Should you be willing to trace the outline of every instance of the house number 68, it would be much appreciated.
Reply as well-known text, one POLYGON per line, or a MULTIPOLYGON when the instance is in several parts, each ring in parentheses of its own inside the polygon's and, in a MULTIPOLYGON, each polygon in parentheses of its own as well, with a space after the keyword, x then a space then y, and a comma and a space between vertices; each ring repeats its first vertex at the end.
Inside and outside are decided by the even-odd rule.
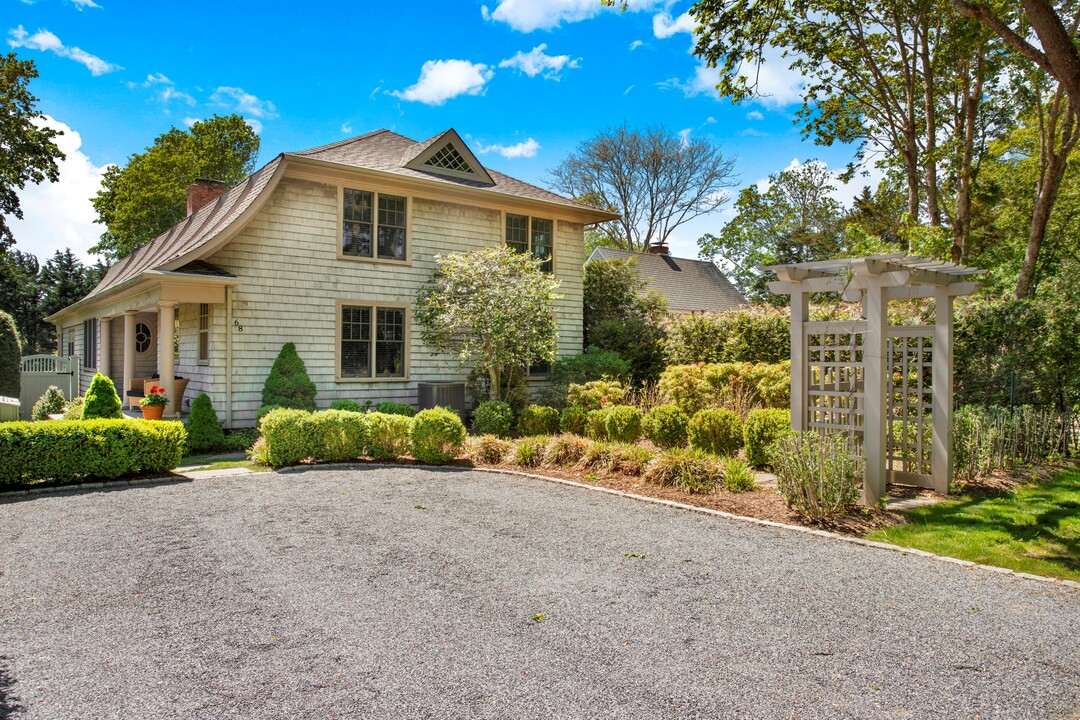
POLYGON ((237 332, 242 333, 244 332, 244 328, 242 324, 239 323, 239 321, 234 319, 234 326, 237 332))

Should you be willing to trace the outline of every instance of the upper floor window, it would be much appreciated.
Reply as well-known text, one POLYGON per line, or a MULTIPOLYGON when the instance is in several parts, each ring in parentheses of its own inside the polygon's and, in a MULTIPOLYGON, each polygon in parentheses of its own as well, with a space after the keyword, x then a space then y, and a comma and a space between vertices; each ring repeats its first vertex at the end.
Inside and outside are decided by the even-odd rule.
POLYGON ((402 261, 407 259, 407 240, 406 215, 407 201, 405 197, 345 188, 343 194, 342 242, 341 252, 344 256, 402 261))
POLYGON ((542 261, 541 268, 544 272, 552 272, 553 267, 552 254, 554 220, 507 213, 506 218, 506 245, 517 252, 531 253, 533 257, 542 261))

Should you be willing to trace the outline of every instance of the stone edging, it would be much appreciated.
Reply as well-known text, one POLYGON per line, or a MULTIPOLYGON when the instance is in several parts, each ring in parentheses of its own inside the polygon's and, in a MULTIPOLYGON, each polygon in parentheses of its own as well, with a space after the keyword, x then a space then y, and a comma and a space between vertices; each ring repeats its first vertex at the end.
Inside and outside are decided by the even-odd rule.
MULTIPOLYGON (((440 466, 413 466, 390 463, 335 463, 326 465, 288 466, 276 470, 274 474, 289 474, 330 469, 389 469, 415 467, 430 470, 460 472, 477 472, 518 476, 612 495, 680 510, 830 539, 861 546, 933 559, 965 567, 973 568, 1080 591, 1080 582, 1064 579, 1036 575, 936 554, 921 550, 848 536, 824 530, 760 519, 716 510, 543 475, 513 470, 480 467, 468 468, 440 466)), ((156 477, 0 492, 0 499, 56 492, 74 491, 138 485, 190 482, 194 480, 181 476, 156 477)))

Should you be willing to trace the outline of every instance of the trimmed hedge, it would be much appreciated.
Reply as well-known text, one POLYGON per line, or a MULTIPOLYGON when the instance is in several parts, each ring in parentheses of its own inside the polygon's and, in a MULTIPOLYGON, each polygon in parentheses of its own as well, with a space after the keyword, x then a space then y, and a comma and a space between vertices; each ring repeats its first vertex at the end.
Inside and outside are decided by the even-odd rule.
POLYGON ((90 479, 111 479, 138 473, 161 473, 180 465, 187 435, 180 422, 146 422, 127 419, 99 419, 97 420, 47 423, 11 422, 0 425, 0 483, 31 483, 51 480, 61 483, 79 482, 90 479))
POLYGON ((384 401, 377 404, 375 410, 380 413, 412 417, 417 414, 416 408, 409 404, 405 403, 400 403, 393 401, 384 401))
POLYGON ((265 455, 267 464, 273 468, 297 463, 307 458, 317 458, 322 452, 322 430, 315 414, 305 410, 285 408, 278 408, 268 412, 261 420, 260 428, 267 445, 265 455))
POLYGON ((768 449, 775 441, 792 433, 791 420, 791 412, 786 409, 760 409, 751 411, 747 416, 743 429, 743 436, 747 459, 750 465, 764 469, 770 468, 771 464, 768 449))
POLYGON ((582 436, 585 435, 588 410, 582 406, 578 405, 570 405, 562 410, 560 417, 560 429, 564 432, 582 436))
POLYGON ((413 419, 403 415, 375 412, 366 414, 368 423, 369 437, 368 453, 375 459, 382 460, 393 460, 407 453, 411 447, 410 431, 413 419))
POLYGON ((466 430, 459 416, 454 411, 440 407, 430 409, 426 409, 418 413, 413 420, 410 433, 411 441, 411 454, 419 461, 431 464, 443 464, 452 460, 461 449, 466 434, 466 430))
POLYGON ((731 405, 740 397, 754 405, 779 408, 788 407, 790 403, 790 360, 775 364, 763 363, 732 363, 677 365, 669 366, 660 376, 657 387, 665 401, 674 404, 691 416, 701 409, 731 405))
POLYGON ((607 430, 607 418, 610 408, 591 410, 586 413, 584 432, 585 436, 591 439, 599 441, 605 441, 608 439, 607 430))
POLYGON ((605 419, 605 427, 607 436, 612 442, 625 443, 636 443, 642 435, 642 411, 635 407, 626 405, 618 405, 607 409, 607 415, 605 419))
POLYGON ((662 449, 668 449, 685 446, 688 439, 688 428, 690 420, 688 416, 675 405, 662 405, 654 408, 645 415, 642 422, 643 432, 648 439, 662 449))
POLYGON ((480 402, 473 412, 472 429, 476 434, 502 436, 507 433, 513 422, 513 412, 511 407, 508 403, 497 400, 480 402))
POLYGON ((355 401, 348 399, 336 399, 330 403, 330 409, 335 410, 339 410, 359 413, 365 410, 355 401))
POLYGON ((558 432, 560 424, 560 414, 557 409, 541 405, 527 405, 522 411, 517 424, 519 433, 523 436, 550 435, 558 432))

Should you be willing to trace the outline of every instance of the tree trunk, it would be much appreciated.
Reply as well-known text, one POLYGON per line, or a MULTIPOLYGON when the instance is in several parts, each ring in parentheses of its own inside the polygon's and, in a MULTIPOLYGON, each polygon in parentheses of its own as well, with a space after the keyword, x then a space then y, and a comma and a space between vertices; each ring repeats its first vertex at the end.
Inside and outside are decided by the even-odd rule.
POLYGON ((970 234, 971 192, 974 182, 973 158, 977 127, 977 119, 980 103, 982 99, 985 76, 985 54, 980 50, 975 57, 976 68, 972 74, 967 67, 961 68, 962 80, 959 117, 956 126, 956 133, 960 140, 960 153, 957 176, 957 208, 953 226, 953 259, 958 263, 966 256, 968 240, 970 234))
POLYGON ((490 386, 489 393, 489 399, 493 401, 497 401, 502 399, 500 395, 500 374, 497 368, 493 366, 488 370, 490 386))
POLYGON ((941 216, 940 199, 937 178, 936 137, 937 131, 934 82, 935 70, 930 60, 928 19, 923 18, 922 37, 919 55, 923 70, 924 111, 926 118, 926 147, 923 158, 925 173, 927 207, 929 222, 932 227, 941 227, 941 216))

